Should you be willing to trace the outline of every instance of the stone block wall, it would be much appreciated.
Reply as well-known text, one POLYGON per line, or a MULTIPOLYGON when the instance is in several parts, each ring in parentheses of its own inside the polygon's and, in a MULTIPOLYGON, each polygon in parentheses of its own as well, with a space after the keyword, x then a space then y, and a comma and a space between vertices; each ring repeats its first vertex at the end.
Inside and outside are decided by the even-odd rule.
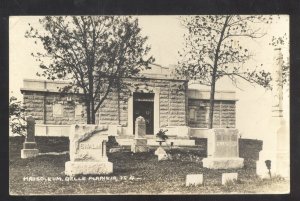
POLYGON ((160 84, 165 84, 165 86, 161 86, 160 91, 160 127, 171 126, 185 126, 186 124, 186 98, 185 100, 186 95, 186 91, 184 90, 178 90, 181 86, 185 89, 187 88, 186 87, 184 83, 179 81, 170 81, 168 82, 162 83, 160 84))
MULTIPOLYGON (((96 115, 96 124, 118 125, 120 123, 124 127, 128 127, 128 122, 134 119, 128 119, 129 99, 132 98, 132 92, 147 93, 155 93, 155 103, 159 101, 159 107, 155 106, 153 107, 159 110, 159 128, 170 126, 189 126, 195 128, 207 128, 208 122, 209 102, 208 98, 201 99, 202 95, 202 91, 196 93, 192 99, 187 93, 188 89, 186 81, 180 80, 161 78, 145 78, 141 79, 129 79, 125 81, 130 82, 129 93, 120 92, 120 110, 118 113, 118 94, 116 89, 111 92, 100 108, 96 115), (193 109, 194 114, 194 118, 191 119, 191 113, 193 109), (199 93, 199 98, 197 95, 199 93)), ((80 99, 79 95, 75 95, 61 96, 59 92, 45 90, 45 91, 31 87, 22 90, 24 101, 23 101, 26 108, 26 115, 32 115, 36 120, 36 124, 61 125, 68 125, 76 123, 86 123, 86 113, 84 104, 80 99), (56 103, 62 104, 63 111, 61 116, 53 115, 53 104, 56 103), (83 108, 83 115, 75 115, 75 105, 81 104, 83 108), (68 101, 66 97, 71 97, 73 101, 68 101)), ((215 104, 214 119, 214 127, 216 128, 229 126, 235 128, 235 101, 233 98, 228 100, 216 100, 215 104)), ((47 86, 52 83, 47 82, 47 86)), ((153 112, 157 115, 157 111, 153 112)))
POLYGON ((102 105, 100 107, 96 115, 96 122, 100 122, 99 121, 104 124, 110 124, 114 125, 118 124, 118 96, 116 92, 114 91, 115 92, 110 92, 107 97, 104 101, 102 105), (100 121, 99 118, 99 112, 100 114, 100 121))
MULTIPOLYGON (((213 127, 216 128, 222 128, 226 127, 235 128, 236 116, 236 111, 235 101, 223 100, 216 100, 214 106, 214 118, 213 127)), ((188 113, 189 111, 188 120, 188 124, 190 127, 197 128, 207 128, 208 126, 209 110, 209 100, 193 99, 189 99, 188 104, 188 113), (195 114, 190 114, 193 113, 195 114)))
POLYGON ((80 103, 83 107, 83 111, 85 112, 85 108, 84 104, 77 95, 62 96, 58 93, 51 92, 43 92, 23 91, 23 103, 26 108, 25 115, 32 115, 35 119, 37 124, 46 124, 63 125, 67 125, 77 123, 86 123, 86 116, 79 115, 75 115, 75 105, 80 103), (62 105, 62 115, 58 116, 53 115, 53 104, 55 104, 58 103, 62 105), (67 101, 67 97, 71 97, 72 101, 67 101))
MULTIPOLYGON (((154 79, 153 79, 137 79, 133 80, 130 80, 131 86, 131 92, 135 92, 150 93, 159 92, 159 109, 160 127, 173 126, 181 126, 186 125, 186 91, 187 87, 185 82, 181 80, 154 79)), ((104 102, 99 111, 100 113, 100 122, 104 124, 118 124, 119 119, 118 110, 118 95, 116 89, 113 92, 109 94, 107 98, 104 102)), ((120 124, 124 126, 128 126, 128 101, 131 96, 132 99, 132 93, 120 93, 120 97, 123 97, 123 100, 120 100, 120 124)))

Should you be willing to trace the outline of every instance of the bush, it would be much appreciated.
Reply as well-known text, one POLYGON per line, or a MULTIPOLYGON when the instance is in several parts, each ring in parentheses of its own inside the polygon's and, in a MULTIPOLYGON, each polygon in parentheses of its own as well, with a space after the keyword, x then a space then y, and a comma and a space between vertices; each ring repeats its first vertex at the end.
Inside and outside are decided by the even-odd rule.
POLYGON ((9 122, 11 130, 12 133, 17 134, 24 136, 26 136, 26 129, 27 123, 25 119, 24 112, 25 109, 20 100, 19 102, 16 97, 12 96, 9 101, 9 122))

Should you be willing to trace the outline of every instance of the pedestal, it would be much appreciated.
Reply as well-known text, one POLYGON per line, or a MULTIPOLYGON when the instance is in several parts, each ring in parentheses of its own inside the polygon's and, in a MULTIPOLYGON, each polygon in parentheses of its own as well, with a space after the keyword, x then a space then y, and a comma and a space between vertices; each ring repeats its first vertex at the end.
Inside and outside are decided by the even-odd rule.
POLYGON ((22 149, 21 152, 21 157, 22 159, 31 158, 38 156, 39 152, 39 150, 37 149, 22 149))
POLYGON ((91 174, 91 175, 95 174, 96 175, 105 175, 113 173, 113 163, 106 161, 108 162, 103 161, 105 162, 91 162, 83 161, 85 162, 75 161, 69 161, 65 163, 65 174, 69 176, 80 175, 80 174, 87 175, 91 174))
POLYGON ((147 141, 147 139, 145 138, 135 138, 132 145, 131 146, 131 150, 133 153, 148 152, 147 141))
POLYGON ((273 123, 273 129, 270 129, 270 133, 266 136, 263 142, 263 150, 259 154, 259 159, 256 163, 256 174, 262 178, 270 178, 269 170, 266 165, 265 161, 270 159, 271 163, 271 167, 270 171, 272 176, 280 176, 286 179, 290 179, 290 166, 289 143, 289 133, 286 127, 285 122, 283 118, 274 118, 272 119, 273 123), (274 129, 275 126, 279 129, 274 129))
POLYGON ((209 158, 205 158, 201 161, 203 162, 203 167, 211 169, 236 169, 243 168, 244 164, 244 159, 242 158, 221 158, 207 157, 209 158))
POLYGON ((24 142, 23 145, 23 149, 21 151, 21 157, 22 159, 35 157, 38 156, 39 152, 38 148, 37 150, 37 146, 36 142, 24 142))

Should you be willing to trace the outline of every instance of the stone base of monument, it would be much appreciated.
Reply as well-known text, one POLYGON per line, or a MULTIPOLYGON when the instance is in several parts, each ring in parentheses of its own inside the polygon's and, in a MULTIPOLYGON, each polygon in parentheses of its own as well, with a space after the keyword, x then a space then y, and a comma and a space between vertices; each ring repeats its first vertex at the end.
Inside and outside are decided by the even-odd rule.
POLYGON ((286 179, 290 179, 290 159, 289 161, 290 156, 289 153, 282 151, 284 152, 280 152, 278 151, 276 155, 277 157, 277 171, 276 169, 277 174, 286 179))
POLYGON ((261 151, 259 154, 259 159, 256 163, 256 173, 259 177, 268 179, 270 178, 270 174, 271 172, 271 177, 273 177, 279 175, 284 178, 289 179, 290 177, 290 173, 289 168, 285 168, 290 166, 289 161, 289 154, 285 152, 277 152, 275 155, 274 152, 261 151), (268 168, 266 164, 266 160, 271 160, 271 164, 270 173, 268 168))
POLYGON ((21 151, 21 157, 22 159, 36 157, 39 153, 39 149, 38 151, 36 142, 24 142, 23 145, 23 149, 21 151))
POLYGON ((39 152, 39 150, 37 149, 22 149, 21 152, 21 157, 22 159, 31 158, 38 156, 39 152))
POLYGON ((131 150, 133 153, 148 152, 147 141, 147 139, 145 138, 135 138, 131 146, 131 150))
POLYGON ((203 167, 211 169, 236 169, 243 168, 244 166, 244 159, 242 158, 205 158, 201 161, 203 162, 203 167))
POLYGON ((107 175, 113 173, 113 163, 109 162, 91 162, 83 161, 85 162, 75 161, 69 161, 65 163, 65 174, 69 176, 80 175, 82 174, 85 175, 93 174, 98 175, 107 175))
POLYGON ((269 179, 270 177, 269 170, 266 165, 266 160, 270 160, 271 162, 271 175, 273 175, 274 171, 276 168, 276 162, 274 165, 275 158, 275 154, 274 156, 275 151, 275 148, 273 148, 274 150, 270 151, 266 152, 268 151, 263 150, 259 152, 259 159, 256 163, 256 172, 258 176, 262 178, 266 178, 269 179))

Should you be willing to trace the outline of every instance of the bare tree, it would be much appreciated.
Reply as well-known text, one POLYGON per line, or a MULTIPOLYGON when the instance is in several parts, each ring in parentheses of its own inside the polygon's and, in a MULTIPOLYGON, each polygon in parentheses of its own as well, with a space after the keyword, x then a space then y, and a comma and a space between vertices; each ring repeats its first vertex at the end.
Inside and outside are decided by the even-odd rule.
POLYGON ((182 17, 181 20, 182 25, 188 30, 188 34, 185 35, 185 47, 183 51, 179 53, 182 59, 179 63, 179 67, 177 69, 177 73, 201 84, 209 86, 211 87, 210 95, 209 128, 213 128, 214 99, 216 82, 221 78, 227 76, 237 87, 237 79, 242 79, 253 84, 257 84, 266 87, 270 87, 271 78, 270 73, 258 68, 252 69, 245 69, 243 64, 252 57, 249 50, 241 45, 241 39, 244 38, 254 39, 263 37, 265 34, 258 26, 259 23, 270 23, 272 20, 272 16, 254 15, 256 16, 236 15, 204 15, 202 16, 194 16, 182 17))
POLYGON ((154 61, 153 57, 147 57, 150 47, 146 45, 147 37, 141 36, 138 20, 131 17, 119 16, 57 16, 53 17, 47 16, 39 21, 44 28, 41 32, 29 24, 30 28, 25 35, 26 37, 36 39, 35 43, 40 40, 44 48, 45 52, 39 52, 31 55, 35 56, 40 63, 40 67, 43 71, 41 75, 49 79, 69 80, 71 83, 60 91, 65 92, 79 93, 79 90, 83 91, 83 99, 86 105, 87 123, 95 124, 95 115, 98 110, 111 91, 115 88, 119 88, 127 85, 122 79, 138 76, 139 71, 146 67, 154 61))

